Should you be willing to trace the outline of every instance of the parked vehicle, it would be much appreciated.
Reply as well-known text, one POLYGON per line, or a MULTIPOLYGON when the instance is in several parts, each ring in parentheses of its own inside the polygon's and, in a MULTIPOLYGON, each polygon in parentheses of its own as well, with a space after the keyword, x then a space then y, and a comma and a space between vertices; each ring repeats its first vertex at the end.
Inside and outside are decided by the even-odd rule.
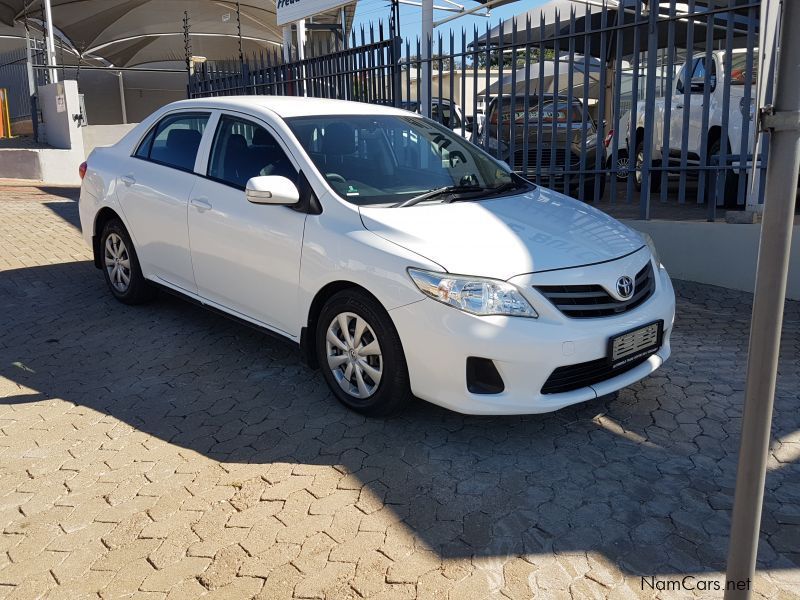
POLYGON ((604 140, 604 145, 606 149, 606 169, 621 182, 626 182, 629 176, 631 168, 628 147, 628 136, 631 111, 629 110, 624 112, 613 127, 609 129, 604 140), (618 137, 617 144, 616 161, 613 150, 613 142, 615 137, 618 137))
POLYGON ((605 173, 590 173, 606 167, 606 150, 602 140, 598 140, 596 125, 579 99, 570 100, 563 96, 530 96, 528 100, 528 113, 526 118, 525 96, 505 96, 494 97, 490 103, 483 135, 483 145, 491 153, 508 163, 514 171, 529 179, 535 179, 540 172, 549 186, 560 191, 566 191, 575 198, 583 192, 583 199, 591 201, 594 197, 595 179, 599 188, 599 197, 603 197, 605 186, 605 173), (512 108, 514 112, 513 127, 514 146, 512 155, 511 138, 512 134, 511 119, 512 108), (602 153, 598 168, 596 161, 597 153, 602 153), (580 171, 591 171, 581 178, 580 171))
POLYGON ((79 208, 83 233, 114 297, 126 304, 140 304, 162 288, 294 342, 310 364, 319 366, 334 395, 346 406, 369 415, 392 413, 415 396, 463 413, 502 414, 547 412, 610 393, 653 373, 669 356, 675 303, 671 282, 650 241, 601 212, 516 176, 506 166, 440 124, 395 108, 331 100, 249 96, 174 102, 150 116, 112 147, 95 149, 84 166, 79 208))
MULTIPOLYGON (((704 53, 695 55, 689 63, 680 69, 673 88, 669 115, 665 115, 665 98, 655 99, 652 159, 654 166, 667 165, 680 167, 682 152, 685 152, 688 166, 713 165, 719 164, 723 149, 731 168, 726 174, 721 198, 717 198, 717 204, 736 206, 739 177, 746 176, 747 164, 740 161, 742 148, 748 161, 753 151, 756 126, 754 121, 755 85, 758 59, 756 51, 752 57, 752 77, 746 78, 748 49, 733 49, 730 66, 726 62, 727 50, 712 51, 709 62, 704 53), (727 139, 723 139, 724 97, 726 86, 730 89, 727 116, 727 139), (745 104, 745 86, 751 86, 749 106, 745 104), (664 119, 669 121, 669 139, 664 139, 664 119), (743 139, 747 122, 747 140, 743 139), (663 156, 662 147, 667 150, 667 156, 663 156), (688 109, 688 122, 683 122, 688 109), (704 110, 707 114, 704 128, 704 110), (684 147, 684 132, 686 132, 686 142, 684 147)), ((636 126, 629 138, 635 157, 635 178, 637 189, 641 189, 644 154, 645 100, 637 104, 636 126)), ((706 180, 706 197, 712 197, 716 178, 709 176, 706 180)), ((661 183, 661 176, 650 177, 650 191, 657 191, 661 183)), ((689 171, 696 178, 700 170, 689 171)))
MULTIPOLYGON (((462 109, 457 103, 445 98, 431 98, 431 119, 442 124, 460 135, 462 131, 462 125, 466 134, 470 129, 466 125, 467 122, 462 109)), ((399 108, 420 114, 420 103, 416 101, 402 101, 399 108)), ((392 105, 392 103, 387 101, 382 101, 378 104, 387 105, 392 105)))

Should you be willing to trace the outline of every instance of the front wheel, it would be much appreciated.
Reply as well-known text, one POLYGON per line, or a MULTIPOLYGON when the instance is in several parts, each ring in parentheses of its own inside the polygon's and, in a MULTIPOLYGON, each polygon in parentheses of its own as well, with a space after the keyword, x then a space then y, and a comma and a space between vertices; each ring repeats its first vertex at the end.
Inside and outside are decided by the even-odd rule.
POLYGON ((411 397, 407 368, 400 339, 388 315, 381 305, 370 296, 358 290, 345 290, 335 295, 326 302, 317 321, 316 336, 316 347, 317 357, 326 382, 337 399, 350 409, 369 416, 383 416, 398 413, 411 397))

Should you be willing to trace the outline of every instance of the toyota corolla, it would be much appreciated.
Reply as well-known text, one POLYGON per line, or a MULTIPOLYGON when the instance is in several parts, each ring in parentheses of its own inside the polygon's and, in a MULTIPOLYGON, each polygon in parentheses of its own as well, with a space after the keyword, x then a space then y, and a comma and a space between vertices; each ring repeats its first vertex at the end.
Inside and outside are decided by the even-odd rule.
POLYGON ((318 366, 334 395, 349 408, 372 416, 393 413, 415 396, 465 414, 510 414, 548 412, 614 392, 654 372, 669 356, 675 304, 671 282, 650 240, 590 206, 524 180, 500 162, 440 124, 400 109, 331 100, 279 97, 227 97, 177 102, 158 110, 112 147, 96 149, 81 167, 80 217, 84 235, 114 297, 127 304, 143 304, 161 288, 295 342, 309 365, 318 366))

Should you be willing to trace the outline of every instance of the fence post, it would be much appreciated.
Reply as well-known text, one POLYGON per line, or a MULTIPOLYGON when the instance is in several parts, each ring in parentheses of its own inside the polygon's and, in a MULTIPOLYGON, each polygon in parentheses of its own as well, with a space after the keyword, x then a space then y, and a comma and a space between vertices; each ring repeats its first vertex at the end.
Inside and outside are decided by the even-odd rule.
POLYGON ((420 111, 423 116, 431 117, 431 88, 433 25, 433 0, 422 0, 422 74, 421 81, 418 81, 418 85, 421 92, 421 102, 420 111))
POLYGON ((402 84, 401 80, 402 72, 402 41, 400 36, 394 36, 392 40, 392 44, 390 48, 392 69, 392 98, 394 107, 400 107, 401 103, 401 94, 402 84))

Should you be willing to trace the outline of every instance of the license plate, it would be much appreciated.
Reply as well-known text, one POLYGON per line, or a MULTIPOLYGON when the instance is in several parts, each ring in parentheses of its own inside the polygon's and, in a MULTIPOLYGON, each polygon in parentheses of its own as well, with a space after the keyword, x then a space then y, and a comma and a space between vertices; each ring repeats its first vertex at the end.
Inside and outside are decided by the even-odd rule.
POLYGON ((618 367, 647 355, 651 354, 659 348, 661 344, 663 328, 663 321, 658 321, 613 337, 609 341, 609 356, 613 367, 618 367))

